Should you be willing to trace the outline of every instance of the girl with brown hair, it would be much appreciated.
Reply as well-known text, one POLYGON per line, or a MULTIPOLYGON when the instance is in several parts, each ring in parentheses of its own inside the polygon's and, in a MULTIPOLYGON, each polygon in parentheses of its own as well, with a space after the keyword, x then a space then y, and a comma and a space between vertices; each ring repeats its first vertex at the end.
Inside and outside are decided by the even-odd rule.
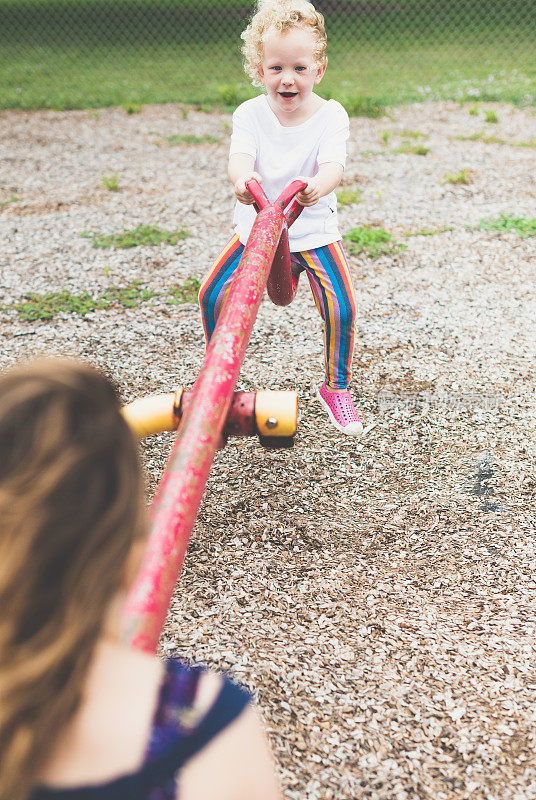
POLYGON ((120 402, 110 381, 91 368, 70 362, 44 361, 5 373, 0 378, 0 800, 238 800, 279 800, 273 762, 248 694, 224 676, 171 659, 165 660, 126 648, 118 635, 125 596, 138 570, 146 533, 142 479, 135 440, 120 412, 120 402))

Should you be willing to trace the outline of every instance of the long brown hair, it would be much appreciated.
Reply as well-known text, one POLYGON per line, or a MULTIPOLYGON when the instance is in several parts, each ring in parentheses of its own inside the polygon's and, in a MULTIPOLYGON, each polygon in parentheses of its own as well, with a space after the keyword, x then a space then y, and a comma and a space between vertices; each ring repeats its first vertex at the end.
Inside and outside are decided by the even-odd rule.
POLYGON ((109 602, 120 585, 125 561, 133 540, 144 533, 145 517, 141 474, 134 437, 121 415, 118 396, 110 380, 92 368, 71 362, 41 361, 0 375, 0 800, 27 800, 60 732, 79 704, 83 683, 109 602))

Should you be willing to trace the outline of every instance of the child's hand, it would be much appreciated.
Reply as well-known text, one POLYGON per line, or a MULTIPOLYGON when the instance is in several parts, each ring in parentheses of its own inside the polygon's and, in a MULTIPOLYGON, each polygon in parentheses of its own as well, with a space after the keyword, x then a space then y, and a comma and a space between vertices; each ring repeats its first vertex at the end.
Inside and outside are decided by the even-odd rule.
POLYGON ((255 202, 253 197, 247 188, 245 184, 252 179, 256 180, 260 183, 262 182, 262 178, 257 172, 249 172, 238 178, 234 186, 235 194, 239 202, 247 205, 251 205, 255 202))
POLYGON ((296 196, 298 203, 305 207, 310 207, 316 204, 319 200, 321 196, 320 190, 316 178, 307 178, 299 175, 298 179, 308 183, 307 184, 306 188, 299 192, 296 196))

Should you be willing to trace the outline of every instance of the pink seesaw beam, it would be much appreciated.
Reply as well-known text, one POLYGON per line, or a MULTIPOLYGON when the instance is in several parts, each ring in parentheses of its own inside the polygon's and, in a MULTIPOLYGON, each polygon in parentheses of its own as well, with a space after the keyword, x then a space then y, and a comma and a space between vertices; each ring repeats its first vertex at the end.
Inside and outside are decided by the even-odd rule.
POLYGON ((259 211, 213 334, 187 409, 180 423, 178 434, 150 509, 150 530, 143 563, 137 579, 128 596, 123 617, 122 639, 132 647, 147 652, 155 652, 197 515, 216 450, 221 442, 222 434, 233 398, 235 387, 264 290, 273 264, 283 276, 276 274, 274 293, 280 304, 288 304, 292 285, 287 230, 303 208, 295 201, 285 215, 285 209, 298 192, 307 185, 300 181, 293 181, 274 204, 270 204, 259 185, 253 187, 259 211))

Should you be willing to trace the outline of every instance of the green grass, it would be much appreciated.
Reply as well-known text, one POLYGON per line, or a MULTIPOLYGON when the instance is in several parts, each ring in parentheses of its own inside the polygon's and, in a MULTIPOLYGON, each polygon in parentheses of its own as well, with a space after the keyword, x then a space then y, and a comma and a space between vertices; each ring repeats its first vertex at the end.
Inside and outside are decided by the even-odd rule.
POLYGON ((426 156, 430 152, 430 148, 423 145, 415 144, 409 141, 403 141, 399 147, 394 149, 392 153, 401 154, 412 154, 422 156, 426 156))
MULTIPOLYGON (((374 118, 383 117, 386 113, 386 103, 379 98, 356 95, 351 95, 341 92, 339 96, 334 98, 339 100, 345 108, 349 116, 374 118)), ((333 92, 325 89, 319 86, 319 94, 324 96, 328 99, 334 96, 333 92)))
MULTIPOLYGON (((178 103, 231 108, 256 93, 242 71, 239 34, 245 26, 250 4, 244 0, 167 0, 163 2, 135 0, 0 0, 0 108, 97 108, 110 105, 123 106, 127 113, 137 113, 145 103, 178 103)), ((536 71, 534 67, 534 42, 536 30, 536 7, 534 0, 489 6, 490 2, 427 4, 426 8, 414 1, 382 6, 369 3, 363 12, 361 0, 355 0, 336 12, 326 9, 329 68, 318 90, 323 96, 339 98, 353 115, 380 116, 390 104, 445 99, 475 102, 505 101, 521 105, 533 103, 536 96, 536 71)))
POLYGON ((130 115, 140 113, 142 108, 142 106, 138 103, 128 102, 122 104, 123 109, 130 115))
POLYGON ((118 177, 117 173, 112 174, 114 175, 108 176, 102 176, 101 181, 102 187, 110 191, 119 191, 120 188, 118 182, 118 177))
POLYGON ((362 200, 362 192, 358 189, 343 188, 336 192, 337 199, 340 209, 348 205, 360 203, 362 200))
POLYGON ((448 183, 455 185, 469 185, 472 181, 472 169, 464 168, 457 173, 448 173, 443 177, 443 182, 448 183))
POLYGON ((452 140, 471 141, 481 141, 486 144, 492 144, 507 145, 513 147, 527 148, 536 149, 536 139, 533 138, 527 141, 523 141, 517 142, 509 141, 493 135, 487 135, 483 131, 465 136, 461 135, 448 137, 452 140))
POLYGON ((19 198, 17 194, 12 194, 8 200, 0 202, 0 209, 1 209, 8 206, 13 203, 17 202, 19 198))
POLYGON ((201 282, 196 278, 191 277, 186 279, 183 284, 174 286, 170 288, 169 293, 168 304, 177 305, 185 303, 196 303, 197 301, 199 290, 201 286, 201 282))
MULTIPOLYGON (((123 287, 111 286, 95 296, 86 291, 78 294, 73 294, 68 289, 42 294, 32 292, 28 293, 19 301, 0 308, 5 311, 15 309, 21 322, 48 321, 61 313, 84 316, 97 310, 106 310, 116 308, 135 308, 161 294, 142 286, 141 281, 137 280, 123 287)), ((196 303, 201 281, 195 278, 187 278, 183 283, 169 288, 167 303, 175 305, 186 303, 196 303)))
POLYGON ((405 138, 412 139, 417 139, 423 137, 422 133, 418 131, 414 131, 406 129, 403 129, 402 133, 401 131, 401 136, 405 138))
POLYGON ((511 144, 503 139, 494 135, 487 135, 484 131, 480 131, 469 135, 461 135, 450 137, 448 137, 452 140, 469 141, 481 141, 486 144, 511 144))
POLYGON ((405 232, 404 235, 406 238, 421 236, 432 236, 440 234, 445 232, 449 232, 453 230, 453 226, 446 226, 441 228, 433 229, 429 229, 425 228, 410 232, 405 232))
POLYGON ((67 289, 62 291, 40 294, 31 292, 25 295, 22 301, 14 305, 20 320, 25 321, 48 320, 62 312, 73 313, 83 316, 99 307, 98 302, 86 292, 73 296, 67 289))
POLYGON ((477 229, 482 230, 486 230, 504 232, 516 232, 522 238, 527 238, 532 236, 536 236, 536 218, 517 217, 510 214, 501 214, 499 218, 495 219, 489 218, 485 218, 481 219, 477 229))
POLYGON ((489 111, 485 111, 485 121, 488 123, 498 123, 498 117, 496 113, 496 112, 488 110, 489 111))
POLYGON ((100 308, 109 308, 115 306, 122 306, 126 308, 132 308, 136 307, 141 303, 150 300, 154 295, 153 291, 141 287, 141 281, 136 281, 125 287, 110 287, 103 292, 99 297, 100 308))
POLYGON ((190 234, 184 229, 173 231, 161 230, 158 226, 144 225, 139 225, 131 230, 125 229, 121 234, 100 234, 93 232, 82 232, 81 237, 92 239, 92 246, 96 248, 104 248, 125 249, 140 246, 156 246, 163 243, 174 245, 180 240, 187 238, 190 234))
POLYGON ((219 143, 220 140, 216 137, 209 135, 195 136, 197 135, 185 135, 173 134, 163 138, 172 146, 183 144, 187 144, 191 145, 207 143, 219 143))
POLYGON ((21 321, 49 320, 60 313, 71 313, 83 316, 96 310, 120 306, 127 308, 137 307, 141 303, 151 299, 155 294, 149 290, 141 288, 140 281, 136 281, 124 287, 111 287, 95 298, 86 291, 79 294, 73 294, 66 290, 43 294, 29 293, 18 303, 14 305, 21 321))
POLYGON ((386 254, 395 254, 404 250, 406 246, 393 240, 392 234, 381 228, 372 228, 368 226, 359 226, 354 228, 344 235, 343 238, 347 244, 348 251, 353 255, 364 254, 372 258, 376 258, 381 255, 386 254))

